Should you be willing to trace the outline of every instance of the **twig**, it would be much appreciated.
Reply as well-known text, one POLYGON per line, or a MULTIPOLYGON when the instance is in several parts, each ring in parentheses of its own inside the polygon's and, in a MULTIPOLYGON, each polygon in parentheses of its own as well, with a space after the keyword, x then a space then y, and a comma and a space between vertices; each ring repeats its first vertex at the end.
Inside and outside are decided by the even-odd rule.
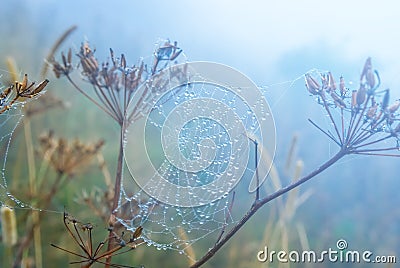
POLYGON ((338 153, 331 158, 319 167, 307 175, 283 188, 275 192, 253 204, 253 205, 249 210, 235 226, 217 243, 200 259, 194 264, 189 268, 195 268, 199 267, 205 263, 216 254, 219 249, 228 242, 231 237, 237 233, 243 226, 262 206, 271 201, 293 189, 304 183, 317 175, 331 166, 349 152, 342 148, 338 153))

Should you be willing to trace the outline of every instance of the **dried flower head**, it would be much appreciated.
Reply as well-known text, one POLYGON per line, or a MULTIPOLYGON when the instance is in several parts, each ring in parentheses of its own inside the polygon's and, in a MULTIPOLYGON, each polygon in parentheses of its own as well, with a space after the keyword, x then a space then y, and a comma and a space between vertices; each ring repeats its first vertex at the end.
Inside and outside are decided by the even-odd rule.
POLYGON ((53 71, 55 74, 57 78, 59 78, 64 75, 69 75, 69 73, 73 70, 72 61, 72 53, 71 49, 69 49, 66 57, 62 51, 61 55, 62 59, 62 64, 58 63, 60 62, 55 61, 54 57, 51 57, 49 61, 50 63, 53 67, 53 71))
POLYGON ((87 167, 99 151, 103 145, 105 141, 101 140, 91 144, 85 144, 77 139, 72 142, 69 142, 63 138, 55 138, 51 131, 47 133, 40 136, 40 151, 45 157, 51 165, 58 173, 62 174, 66 174, 72 176, 86 167, 87 167))
POLYGON ((46 79, 40 83, 36 87, 34 82, 28 83, 28 74, 25 74, 23 80, 20 82, 16 81, 15 84, 8 87, 4 89, 0 92, 0 114, 6 111, 12 107, 12 106, 18 102, 24 102, 26 99, 38 97, 42 93, 44 89, 50 81, 46 79))
POLYGON ((78 53, 79 63, 77 66, 85 80, 92 85, 94 93, 92 97, 89 91, 83 89, 71 79, 70 74, 73 69, 71 49, 66 56, 61 53, 62 62, 60 63, 53 59, 49 62, 53 65, 53 70, 57 78, 65 75, 75 88, 104 111, 122 126, 128 119, 137 119, 146 104, 145 100, 155 92, 146 90, 140 93, 138 104, 134 109, 128 112, 128 105, 139 88, 146 82, 151 80, 171 62, 176 60, 183 50, 177 46, 177 42, 171 43, 167 40, 162 46, 158 47, 154 53, 154 61, 149 71, 147 66, 142 60, 136 65, 128 65, 125 55, 121 54, 119 58, 115 56, 114 51, 110 48, 110 56, 111 62, 99 63, 95 56, 95 50, 90 47, 89 43, 83 42, 78 53))
POLYGON ((396 100, 392 105, 389 105, 390 99, 389 88, 383 91, 379 91, 380 79, 378 72, 372 69, 372 65, 371 58, 367 58, 363 70, 360 77, 360 85, 358 90, 352 90, 351 93, 346 89, 343 77, 340 77, 340 96, 334 92, 333 77, 331 73, 325 74, 320 74, 321 84, 310 74, 305 75, 306 87, 311 94, 318 96, 319 102, 324 108, 327 113, 334 128, 334 132, 324 130, 319 126, 310 120, 310 122, 337 144, 346 154, 362 154, 392 156, 399 156, 400 127, 393 122, 400 121, 400 115, 396 112, 400 106, 400 100, 396 100), (340 113, 333 114, 332 110, 336 108, 340 109, 340 113), (390 145, 389 140, 394 140, 394 144, 390 145), (339 115, 339 119, 333 115, 339 115), (390 151, 396 153, 388 153, 390 151))

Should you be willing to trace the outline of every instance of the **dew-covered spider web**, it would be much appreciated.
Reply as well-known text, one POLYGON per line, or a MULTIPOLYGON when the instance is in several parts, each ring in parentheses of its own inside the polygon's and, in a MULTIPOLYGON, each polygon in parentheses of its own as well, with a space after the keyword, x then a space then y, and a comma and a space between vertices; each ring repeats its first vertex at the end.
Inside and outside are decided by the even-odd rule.
POLYGON ((122 199, 118 211, 119 221, 129 229, 134 230, 139 226, 144 227, 143 235, 149 245, 153 245, 160 250, 173 249, 182 254, 192 245, 207 238, 216 242, 238 220, 254 199, 254 192, 265 179, 272 163, 260 163, 260 157, 255 157, 256 145, 267 147, 272 158, 275 150, 275 127, 270 108, 264 97, 263 92, 246 77, 229 67, 213 63, 188 63, 181 65, 186 75, 177 79, 173 70, 164 73, 168 81, 167 85, 149 98, 151 108, 143 114, 143 119, 130 124, 126 137, 125 158, 132 178, 125 178, 121 193, 122 199), (255 171, 259 164, 258 175, 255 171))
MULTIPOLYGON (((7 110, 0 114, 0 159, 1 169, 0 192, 0 206, 5 204, 9 206, 27 206, 9 191, 10 188, 9 185, 11 181, 8 165, 8 158, 10 149, 13 145, 13 138, 17 128, 21 125, 21 121, 23 117, 22 109, 23 103, 15 103, 11 108, 7 110)), ((7 101, 5 98, 0 104, 0 110, 4 108, 5 105, 7 105, 7 101)), ((0 92, 4 89, 0 84, 0 92)))

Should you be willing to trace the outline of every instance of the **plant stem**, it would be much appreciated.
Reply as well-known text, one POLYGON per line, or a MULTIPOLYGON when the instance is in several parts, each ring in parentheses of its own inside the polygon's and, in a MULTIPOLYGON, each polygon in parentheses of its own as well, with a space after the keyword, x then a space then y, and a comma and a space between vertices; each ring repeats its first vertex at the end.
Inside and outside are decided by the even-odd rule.
POLYGON ((121 185, 122 179, 123 159, 123 150, 124 130, 122 126, 121 127, 120 139, 119 146, 119 153, 117 163, 116 177, 115 181, 114 192, 113 203, 111 211, 111 214, 114 214, 119 202, 121 185))
MULTIPOLYGON (((27 152, 27 156, 29 175, 29 182, 30 194, 36 197, 37 193, 36 174, 35 161, 33 149, 32 134, 31 126, 29 118, 25 118, 24 122, 25 140, 27 152)), ((32 213, 33 235, 35 254, 35 266, 38 268, 42 268, 42 257, 41 238, 41 234, 40 221, 39 214, 37 210, 33 210, 32 213)))
MULTIPOLYGON (((124 128, 122 124, 120 124, 120 131, 121 129, 120 136, 119 153, 117 162, 116 179, 115 178, 114 192, 113 203, 111 208, 109 224, 112 226, 115 220, 114 219, 115 215, 115 211, 118 206, 120 197, 120 192, 122 180, 123 158, 123 154, 124 132, 124 128)), ((112 248, 113 235, 111 231, 109 235, 108 246, 107 251, 111 250, 112 248)), ((112 256, 110 254, 110 256, 106 258, 106 263, 105 267, 110 267, 111 260, 112 256)))
POLYGON ((331 166, 340 159, 344 156, 349 153, 349 152, 342 148, 340 151, 327 161, 319 167, 307 175, 279 190, 271 194, 260 200, 256 201, 246 214, 242 218, 223 238, 219 241, 200 259, 194 264, 189 268, 195 268, 199 267, 205 263, 214 256, 217 251, 232 238, 255 213, 264 205, 284 194, 297 187, 314 177, 331 166))

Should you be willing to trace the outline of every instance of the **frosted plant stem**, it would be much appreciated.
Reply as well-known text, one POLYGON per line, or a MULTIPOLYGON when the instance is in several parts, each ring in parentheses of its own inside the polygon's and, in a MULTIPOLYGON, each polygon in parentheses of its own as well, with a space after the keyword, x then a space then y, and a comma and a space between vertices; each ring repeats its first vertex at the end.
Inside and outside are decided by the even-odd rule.
POLYGON ((195 268, 199 267, 204 264, 216 254, 220 248, 228 242, 259 209, 266 204, 282 195, 299 186, 317 175, 325 170, 331 166, 340 159, 350 152, 342 148, 340 151, 327 161, 319 167, 307 175, 279 190, 255 202, 249 210, 235 226, 222 238, 201 258, 189 268, 195 268))

